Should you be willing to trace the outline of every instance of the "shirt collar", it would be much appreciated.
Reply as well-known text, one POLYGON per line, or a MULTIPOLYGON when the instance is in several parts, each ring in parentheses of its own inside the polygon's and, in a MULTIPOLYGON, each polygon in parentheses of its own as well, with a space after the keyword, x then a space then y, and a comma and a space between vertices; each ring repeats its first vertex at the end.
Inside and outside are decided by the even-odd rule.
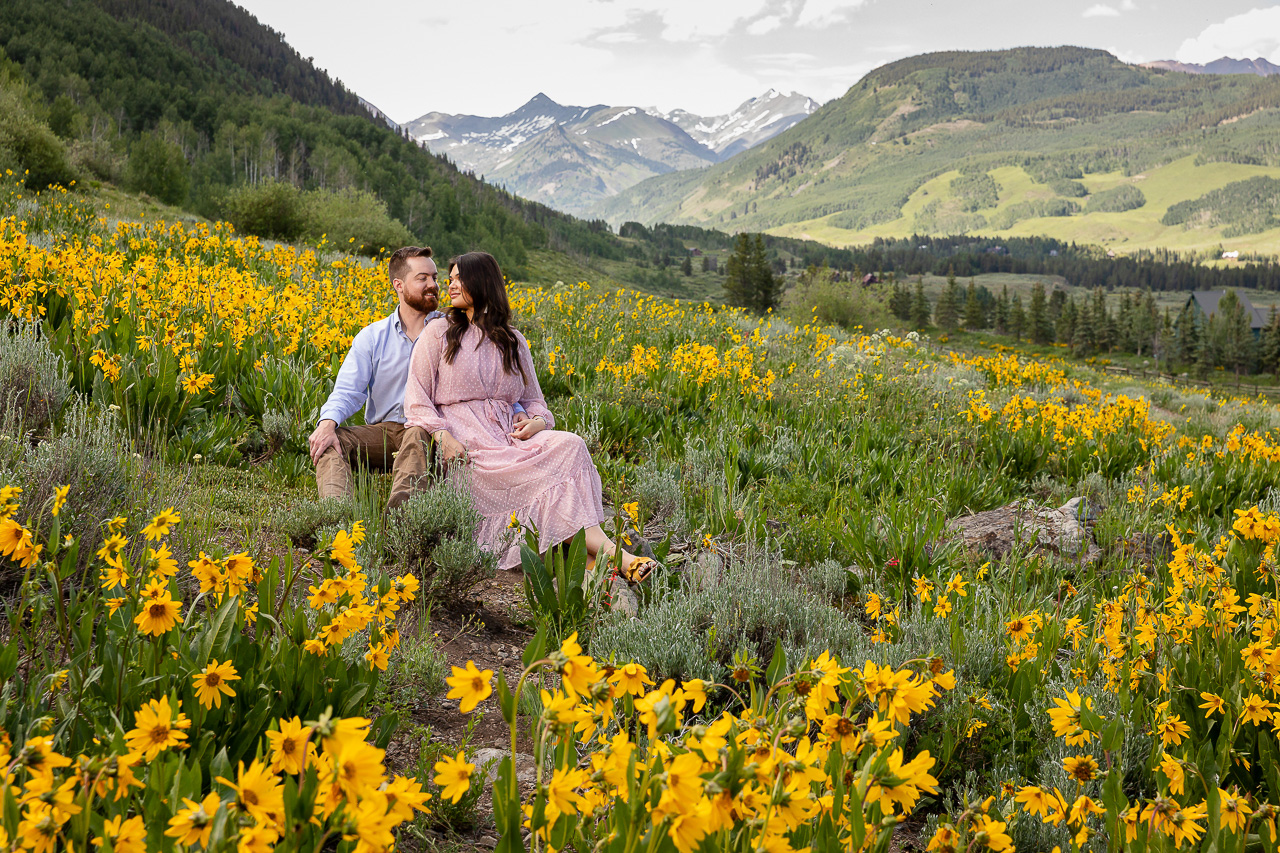
POLYGON ((402 320, 399 313, 399 306, 397 306, 393 311, 389 318, 393 329, 400 335, 407 338, 402 320))

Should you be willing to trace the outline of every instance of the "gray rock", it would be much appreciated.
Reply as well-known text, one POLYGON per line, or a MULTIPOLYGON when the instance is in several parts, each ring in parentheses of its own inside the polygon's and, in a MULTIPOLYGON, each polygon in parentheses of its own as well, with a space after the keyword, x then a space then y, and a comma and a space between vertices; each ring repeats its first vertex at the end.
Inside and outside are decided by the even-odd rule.
POLYGON ((1016 502, 988 511, 951 519, 947 522, 944 540, 960 540, 965 547, 987 553, 996 558, 1002 558, 1011 551, 1020 548, 1031 554, 1053 554, 1069 560, 1092 564, 1100 557, 1101 551, 1094 541, 1090 529, 1092 509, 1084 497, 1075 497, 1059 508, 1042 508, 1028 502, 1016 502))
MULTIPOLYGON (((504 750, 492 748, 483 748, 476 751, 473 764, 485 774, 487 784, 491 786, 496 778, 501 761, 510 753, 504 750)), ((518 783, 531 784, 536 781, 536 761, 533 756, 516 752, 515 761, 516 778, 518 783)))
POLYGON ((616 577, 610 581, 609 596, 609 610, 622 612, 631 617, 637 617, 639 613, 639 599, 626 582, 620 578, 616 577))

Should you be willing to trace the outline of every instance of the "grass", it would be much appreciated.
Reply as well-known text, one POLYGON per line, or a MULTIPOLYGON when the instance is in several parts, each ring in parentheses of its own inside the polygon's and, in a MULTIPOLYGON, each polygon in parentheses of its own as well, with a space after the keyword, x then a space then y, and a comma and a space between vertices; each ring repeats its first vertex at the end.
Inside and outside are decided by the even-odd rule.
MULTIPOLYGON (((1173 713, 1197 727, 1189 743, 1160 745, 1193 763, 1228 729, 1240 740, 1216 745, 1248 754, 1266 748, 1253 728, 1211 728, 1187 697, 1263 688, 1240 668, 1240 650, 1253 641, 1253 616, 1184 645, 1175 633, 1182 619, 1124 628, 1124 644, 1114 638, 1105 613, 1142 614, 1176 601, 1209 609, 1226 584, 1240 597, 1280 594, 1272 582, 1258 576, 1263 544, 1232 528, 1238 510, 1279 511, 1280 417, 1272 407, 1215 393, 1109 375, 1088 365, 984 352, 891 334, 861 334, 619 290, 607 278, 604 284, 511 288, 515 323, 533 342, 533 364, 559 427, 587 435, 612 508, 635 503, 636 524, 671 557, 646 591, 640 620, 591 613, 599 622, 581 634, 592 654, 636 656, 654 677, 726 679, 729 666, 765 669, 779 643, 797 668, 821 649, 843 651, 846 665, 936 666, 956 676, 955 700, 907 718, 909 748, 936 756, 941 790, 928 808, 938 822, 952 817, 941 804, 965 794, 1001 797, 1002 814, 1018 814, 1001 783, 1060 786, 1066 749, 1053 734, 1047 711, 1069 690, 1083 690, 1118 729, 1111 757, 1125 796, 1146 800, 1168 792, 1155 763, 1156 729, 1173 713), (1075 496, 1088 497, 1101 560, 1089 565, 1024 545, 1005 555, 962 548, 947 536, 949 519, 1021 500, 1054 507, 1075 496), (1183 570, 1159 549, 1158 538, 1171 525, 1199 555, 1183 570), (1129 678, 1116 666, 1141 667, 1151 653, 1170 679, 1129 678), (1024 635, 1009 626, 1034 615, 1037 626, 1024 635)), ((187 458, 167 461, 152 511, 180 505, 191 550, 244 542, 259 562, 283 546, 271 512, 311 505, 309 472, 285 461, 242 458, 221 467, 187 458)), ((269 376, 255 367, 260 351, 241 353, 223 321, 192 311, 186 321, 207 331, 204 364, 218 390, 236 380, 238 400, 253 400, 269 376)), ((422 620, 406 643, 388 689, 438 689, 443 667, 422 620)), ((362 560, 372 585, 382 580, 385 478, 365 477, 352 512, 369 526, 362 560)), ((360 267, 331 319, 353 325, 385 300, 385 285, 360 267)), ((124 406, 136 425, 156 400, 120 394, 100 366, 80 392, 94 407, 124 406)), ((333 355, 313 339, 296 342, 262 328, 250 343, 325 364, 333 355)), ((325 270, 276 276, 278 260, 258 259, 258 279, 283 292, 306 291, 325 270)), ((1280 796, 1263 772, 1224 766, 1220 778, 1261 800, 1280 796)), ((111 346, 141 378, 167 350, 138 348, 135 335, 120 335, 111 346)), ((258 424, 223 399, 210 398, 235 436, 250 433, 258 424)), ((86 342, 102 331, 69 316, 48 339, 86 342)), ((1010 827, 1026 847, 1054 834, 1025 818, 1010 827)), ((184 293, 185 279, 160 279, 159 295, 184 293)), ((713 690, 711 714, 733 706, 730 694, 713 690)), ((546 274, 591 273, 591 268, 547 265, 546 274)), ((1076 790, 1104 797, 1096 779, 1076 790)), ((178 434, 145 438, 175 444, 189 436, 178 434)), ((340 351, 346 344, 335 332, 326 345, 340 351)), ((1032 277, 1002 280, 1027 289, 1032 277)))
MULTIPOLYGON (((1179 226, 1165 226, 1159 221, 1170 205, 1188 198, 1194 198, 1234 182, 1260 175, 1279 177, 1280 168, 1215 162, 1198 165, 1190 155, 1131 177, 1115 172, 1088 174, 1081 181, 1092 193, 1132 182, 1141 188, 1148 201, 1143 207, 1121 213, 1093 213, 1022 220, 1005 231, 977 228, 975 234, 1024 237, 1042 236, 1109 247, 1120 253, 1160 248, 1191 252, 1218 248, 1265 254, 1280 254, 1280 229, 1225 240, 1221 235, 1223 227, 1186 230, 1179 226)), ((953 169, 927 181, 911 194, 899 218, 862 230, 839 229, 828 224, 833 215, 771 228, 768 232, 784 236, 812 239, 838 246, 866 244, 877 237, 907 237, 916 232, 916 216, 928 201, 952 199, 949 183, 960 174, 953 169)), ((976 212, 987 216, 1022 201, 1053 196, 1047 185, 1035 184, 1021 167, 1000 167, 989 172, 1001 187, 1000 204, 976 212)))

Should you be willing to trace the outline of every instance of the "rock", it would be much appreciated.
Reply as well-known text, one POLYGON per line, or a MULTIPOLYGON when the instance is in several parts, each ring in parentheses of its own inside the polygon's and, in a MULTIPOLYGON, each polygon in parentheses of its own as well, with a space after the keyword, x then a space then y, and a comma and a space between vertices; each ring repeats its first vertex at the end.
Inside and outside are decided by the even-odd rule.
POLYGON ((609 599, 609 610, 622 612, 631 617, 636 617, 639 613, 639 599, 626 582, 617 576, 610 580, 609 599))
MULTIPOLYGON (((481 748, 474 754, 474 765, 485 774, 487 783, 491 786, 496 778, 501 761, 509 755, 508 751, 492 748, 481 748)), ((533 756, 521 753, 516 753, 515 760, 516 782, 523 784, 533 784, 536 780, 536 761, 533 756)))
POLYGON ((1091 510, 1085 498, 1077 497, 1056 509, 1038 507, 1029 502, 1016 502, 988 511, 951 519, 947 523, 943 541, 959 539, 968 548, 985 552, 998 559, 1018 547, 1025 548, 1028 554, 1052 554, 1089 564, 1093 563, 1102 555, 1090 532, 1091 510))
POLYGON ((689 576, 699 589, 707 589, 715 584, 724 570, 724 561, 721 556, 713 551, 706 551, 698 554, 690 563, 689 576))
POLYGON ((486 835, 479 838, 478 845, 489 849, 494 849, 497 845, 497 839, 491 836, 486 835))

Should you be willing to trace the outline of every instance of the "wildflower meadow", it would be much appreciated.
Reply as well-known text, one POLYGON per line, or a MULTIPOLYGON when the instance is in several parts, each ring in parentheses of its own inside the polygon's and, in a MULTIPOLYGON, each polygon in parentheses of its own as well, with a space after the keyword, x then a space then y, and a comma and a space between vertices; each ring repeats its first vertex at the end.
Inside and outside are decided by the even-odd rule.
POLYGON ((556 419, 586 439, 603 479, 615 534, 663 563, 647 582, 628 584, 604 565, 588 568, 581 540, 546 554, 524 547, 523 650, 513 677, 459 658, 438 688, 454 713, 498 720, 500 760, 486 769, 468 738, 409 768, 391 763, 387 747, 416 731, 387 686, 433 653, 433 615, 472 598, 493 575, 492 562, 469 548, 470 509, 441 482, 390 512, 376 481, 356 503, 318 508, 310 497, 306 438, 354 333, 394 305, 382 268, 330 247, 267 244, 224 225, 118 221, 74 193, 13 190, 0 197, 0 304, 8 323, 0 347, 0 586, 4 599, 0 736, 7 783, 0 795, 0 848, 11 850, 217 851, 421 849, 435 843, 419 828, 485 796, 499 851, 885 850, 909 840, 932 850, 1276 850, 1280 797, 1280 659, 1276 544, 1280 537, 1280 416, 1268 402, 1106 376, 1082 365, 1005 351, 953 351, 915 333, 842 328, 585 284, 512 285, 512 304, 556 419), (958 538, 954 520, 1014 503, 1056 509, 1070 501, 1094 549, 1047 549, 1028 541, 996 554, 958 538), (254 470, 276 511, 248 532, 209 521, 214 498, 191 471, 254 470), (517 757, 528 753, 533 777, 518 780, 517 757))

